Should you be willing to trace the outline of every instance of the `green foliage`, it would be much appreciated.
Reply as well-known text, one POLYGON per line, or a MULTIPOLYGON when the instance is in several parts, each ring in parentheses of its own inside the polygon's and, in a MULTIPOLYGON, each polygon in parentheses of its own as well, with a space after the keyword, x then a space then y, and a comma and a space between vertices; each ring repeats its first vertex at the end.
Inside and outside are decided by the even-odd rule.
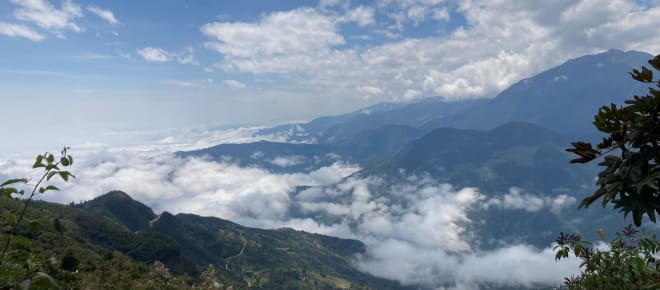
POLYGON ((565 279, 565 286, 569 289, 600 289, 604 290, 613 289, 660 289, 660 261, 656 259, 656 255, 660 250, 660 243, 653 234, 641 234, 631 225, 617 234, 615 239, 610 242, 605 240, 605 234, 599 230, 599 235, 604 246, 595 247, 591 242, 582 240, 581 235, 571 234, 566 235, 562 233, 558 238, 555 248, 557 260, 568 258, 572 255, 581 260, 582 274, 565 279))
POLYGON ((62 258, 60 264, 60 268, 63 270, 72 272, 77 270, 80 263, 78 259, 77 259, 72 251, 68 251, 62 258))
MULTIPOLYGON (((636 96, 631 100, 627 100, 623 106, 612 104, 608 106, 603 106, 595 117, 594 124, 598 130, 608 135, 594 147, 591 143, 581 142, 573 142, 573 147, 566 150, 580 156, 570 161, 574 163, 586 163, 604 155, 603 161, 598 164, 606 168, 599 173, 597 183, 599 187, 595 193, 582 201, 580 207, 587 207, 600 198, 604 207, 610 202, 626 216, 631 213, 636 226, 640 226, 644 215, 648 216, 651 221, 656 222, 656 214, 660 214, 660 136, 660 89, 660 80, 655 83, 656 88, 650 87, 647 96, 636 96)), ((642 71, 634 70, 631 74, 633 79, 645 83, 653 83, 653 71, 643 66, 642 71)), ((660 54, 648 62, 656 70, 660 70, 660 54)))
POLYGON ((28 208, 36 193, 42 194, 46 192, 60 190, 56 186, 43 184, 50 181, 55 177, 60 177, 64 182, 76 177, 65 169, 73 164, 73 157, 68 154, 69 147, 64 147, 57 161, 53 154, 47 152, 37 156, 32 168, 42 170, 40 177, 35 184, 30 184, 30 180, 26 178, 10 179, 0 184, 0 196, 3 208, 11 198, 25 195, 26 191, 18 186, 28 187, 30 194, 19 209, 18 213, 10 211, 3 211, 6 223, 2 228, 6 230, 5 241, 0 258, 0 286, 4 288, 39 289, 57 288, 59 286, 52 277, 44 272, 47 268, 43 258, 33 254, 29 248, 30 240, 25 237, 33 237, 38 234, 39 228, 48 223, 41 220, 33 220, 29 222, 26 235, 12 239, 17 233, 28 208))

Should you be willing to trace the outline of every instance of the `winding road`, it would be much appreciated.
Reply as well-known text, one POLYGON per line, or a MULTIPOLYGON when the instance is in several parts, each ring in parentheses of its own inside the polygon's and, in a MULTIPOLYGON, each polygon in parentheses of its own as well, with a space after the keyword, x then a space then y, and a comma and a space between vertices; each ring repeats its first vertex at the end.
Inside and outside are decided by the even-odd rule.
POLYGON ((226 258, 226 263, 225 268, 229 273, 229 264, 230 260, 238 257, 242 255, 245 249, 247 242, 247 240, 243 239, 243 244, 241 249, 238 254, 235 255, 230 257, 226 258))

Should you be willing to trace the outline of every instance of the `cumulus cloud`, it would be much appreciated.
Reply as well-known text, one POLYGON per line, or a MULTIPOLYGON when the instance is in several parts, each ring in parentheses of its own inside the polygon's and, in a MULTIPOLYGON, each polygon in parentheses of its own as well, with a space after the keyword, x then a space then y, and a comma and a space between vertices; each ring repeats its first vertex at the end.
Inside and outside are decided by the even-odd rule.
POLYGON ((422 96, 437 95, 451 100, 471 98, 492 97, 518 80, 559 64, 569 58, 602 51, 612 48, 631 49, 653 52, 660 50, 660 41, 655 28, 660 22, 660 7, 646 7, 631 1, 615 0, 606 5, 594 0, 572 1, 508 2, 504 1, 466 1, 458 2, 422 0, 392 1, 383 0, 369 6, 349 7, 346 1, 323 1, 318 9, 306 8, 268 14, 254 22, 217 22, 204 25, 201 30, 210 40, 206 46, 222 55, 221 70, 282 75, 302 85, 326 89, 336 95, 346 95, 358 99, 365 95, 359 88, 366 83, 381 89, 384 93, 374 97, 379 100, 405 100, 410 97, 409 90, 419 91, 422 96), (400 33, 405 36, 407 27, 421 22, 450 20, 453 14, 461 14, 467 24, 445 32, 417 37, 405 37, 364 47, 347 45, 341 31, 341 20, 354 19, 359 24, 378 27, 368 31, 369 36, 379 38, 377 31, 385 25, 389 34, 400 33), (379 14, 387 14, 392 23, 371 23, 371 9, 374 9, 374 19, 379 14), (328 7, 341 7, 340 15, 327 11, 328 7), (305 27, 298 30, 293 27, 305 27))
POLYGON ((113 12, 109 10, 103 9, 99 7, 95 6, 89 6, 88 5, 87 10, 104 20, 111 24, 115 25, 119 23, 118 21, 115 17, 113 12))
POLYGON ((46 37, 27 26, 19 24, 14 24, 10 23, 0 22, 0 34, 2 34, 11 37, 23 37, 33 41, 38 41, 36 42, 42 41, 46 37))
POLYGON ((143 57, 143 59, 149 62, 168 62, 172 60, 172 57, 170 53, 163 49, 159 48, 150 47, 147 47, 140 49, 136 52, 143 57))
POLYGON ((345 43, 343 37, 339 34, 335 25, 331 19, 310 8, 300 8, 291 11, 268 14, 257 23, 233 22, 217 22, 205 24, 201 29, 202 33, 212 39, 206 45, 210 48, 222 54, 231 60, 255 57, 273 57, 312 53, 316 51, 326 51, 329 47, 345 43))
POLYGON ((178 53, 165 50, 161 48, 150 47, 146 47, 138 50, 137 53, 145 60, 149 62, 159 62, 161 63, 175 61, 182 64, 188 64, 197 65, 199 64, 194 55, 194 49, 188 45, 183 52, 178 53))
POLYGON ((371 86, 358 86, 358 91, 370 95, 378 95, 383 93, 383 90, 377 87, 371 86))
POLYGON ((185 64, 190 64, 197 65, 199 64, 194 55, 195 50, 192 46, 189 46, 185 47, 184 51, 175 56, 178 63, 185 64))
POLYGON ((82 32, 84 29, 74 22, 75 19, 83 16, 80 6, 69 0, 62 1, 60 8, 54 7, 50 2, 43 0, 11 0, 11 2, 19 7, 13 13, 17 19, 33 23, 42 28, 47 30, 56 32, 64 30, 70 30, 76 32, 82 32))
POLYGON ((243 89, 247 87, 246 84, 243 83, 239 81, 235 80, 227 79, 229 80, 224 80, 224 83, 230 87, 232 88, 239 89, 243 89))
POLYGON ((345 16, 339 18, 338 21, 342 22, 346 21, 355 22, 361 27, 365 27, 375 23, 375 9, 371 7, 367 7, 361 5, 357 7, 348 11, 345 16))

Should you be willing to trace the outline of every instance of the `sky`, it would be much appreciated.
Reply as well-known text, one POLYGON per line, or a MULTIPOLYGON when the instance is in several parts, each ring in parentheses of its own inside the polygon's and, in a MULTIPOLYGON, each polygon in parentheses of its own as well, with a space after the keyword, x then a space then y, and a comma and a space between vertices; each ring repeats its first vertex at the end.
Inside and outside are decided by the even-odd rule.
POLYGON ((572 58, 613 48, 654 53, 660 50, 659 9, 656 1, 592 0, 524 1, 381 0, 371 1, 332 0, 310 1, 161 1, 1 0, 0 6, 0 98, 3 102, 0 134, 14 136, 15 142, 1 146, 3 151, 49 141, 83 143, 97 142, 101 131, 133 131, 235 124, 273 124, 350 111, 373 103, 392 101, 399 102, 434 96, 452 100, 492 97, 513 83, 572 58))

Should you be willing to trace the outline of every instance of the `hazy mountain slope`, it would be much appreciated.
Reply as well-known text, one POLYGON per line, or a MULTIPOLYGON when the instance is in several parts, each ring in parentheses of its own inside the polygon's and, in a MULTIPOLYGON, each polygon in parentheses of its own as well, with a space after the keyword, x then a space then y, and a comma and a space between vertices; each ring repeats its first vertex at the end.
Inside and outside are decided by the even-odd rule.
POLYGON ((199 150, 184 152, 178 152, 177 155, 183 157, 195 156, 198 157, 209 157, 214 160, 232 162, 244 167, 255 166, 278 172, 292 172, 311 171, 320 167, 329 165, 337 160, 337 149, 333 146, 322 144, 306 144, 300 143, 296 144, 261 141, 260 142, 237 144, 223 144, 199 150))
POLYGON ((344 141, 334 144, 283 143, 263 141, 251 143, 235 144, 223 144, 199 150, 180 152, 176 152, 179 157, 207 157, 217 161, 233 162, 243 167, 259 167, 278 173, 301 172, 309 172, 331 164, 340 160, 360 164, 366 164, 388 157, 397 152, 409 142, 421 136, 423 132, 416 128, 404 125, 387 125, 379 127, 367 129, 351 136, 346 137, 344 141))
POLYGON ((653 57, 649 54, 635 51, 610 50, 599 54, 582 56, 534 76, 520 81, 505 90, 489 101, 475 105, 450 117, 439 117, 425 124, 422 128, 452 127, 474 129, 491 129, 506 123, 516 121, 531 122, 559 132, 582 134, 594 132, 593 117, 601 106, 610 104, 612 102, 619 104, 636 94, 646 94, 647 86, 633 80, 628 74, 633 68, 637 68, 641 65, 648 65, 647 61, 653 57))
POLYGON ((457 102, 445 102, 438 98, 428 98, 423 100, 407 103, 381 103, 349 113, 335 116, 326 116, 315 119, 307 123, 293 124, 287 124, 262 130, 257 134, 268 135, 272 134, 286 136, 292 141, 314 141, 320 143, 342 143, 363 131, 373 129, 387 125, 403 125, 417 127, 437 117, 448 116, 481 102, 483 100, 472 100, 457 102))
POLYGON ((373 166, 364 169, 359 175, 384 175, 394 179, 403 171, 405 175, 427 173, 437 180, 459 186, 475 186, 488 191, 505 191, 514 186, 550 193, 553 189, 561 187, 577 187, 591 184, 596 172, 592 166, 575 166, 568 163, 572 156, 563 150, 572 138, 529 123, 509 123, 488 131, 483 131, 447 128, 437 129, 412 142, 391 158, 373 166))

